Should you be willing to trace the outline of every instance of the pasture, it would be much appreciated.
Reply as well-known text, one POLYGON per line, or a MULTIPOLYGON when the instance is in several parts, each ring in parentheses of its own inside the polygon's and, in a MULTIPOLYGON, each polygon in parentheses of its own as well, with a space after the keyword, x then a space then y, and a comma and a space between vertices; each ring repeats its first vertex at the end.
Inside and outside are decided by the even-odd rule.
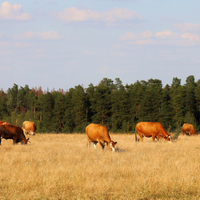
POLYGON ((56 200, 73 199, 141 199, 200 199, 200 136, 193 137, 181 136, 171 144, 163 140, 160 142, 152 142, 151 139, 144 138, 144 142, 136 143, 134 134, 111 134, 111 139, 117 142, 117 151, 113 153, 106 149, 102 151, 98 143, 96 151, 92 144, 90 149, 87 148, 87 143, 86 134, 38 134, 34 136, 29 136, 31 142, 27 145, 12 145, 12 140, 7 140, 2 139, 2 144, 0 148, 0 200, 20 199, 42 199, 56 200))

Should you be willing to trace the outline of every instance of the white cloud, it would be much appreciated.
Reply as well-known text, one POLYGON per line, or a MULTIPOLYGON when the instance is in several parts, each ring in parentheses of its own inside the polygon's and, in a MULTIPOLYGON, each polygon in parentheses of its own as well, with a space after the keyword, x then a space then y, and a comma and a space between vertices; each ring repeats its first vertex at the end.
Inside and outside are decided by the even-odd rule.
POLYGON ((1 4, 0 11, 0 20, 21 20, 23 21, 30 20, 33 18, 27 13, 23 13, 22 10, 22 6, 19 4, 15 4, 13 5, 8 2, 4 2, 1 4))
POLYGON ((129 41, 141 39, 146 39, 150 38, 154 36, 154 33, 150 31, 145 31, 138 34, 135 34, 132 32, 125 33, 122 37, 119 38, 120 40, 125 41, 129 41))
POLYGON ((131 42, 129 43, 132 45, 151 45, 155 44, 155 41, 150 39, 145 39, 147 40, 139 40, 131 42))
POLYGON ((2 38, 3 37, 3 33, 0 33, 0 38, 2 38))
POLYGON ((180 36, 184 39, 187 39, 193 41, 200 41, 200 35, 188 33, 185 33, 180 36))
POLYGON ((162 39, 178 38, 180 37, 180 35, 176 33, 172 33, 170 30, 166 30, 161 32, 156 32, 155 35, 157 38, 162 39))
POLYGON ((28 39, 26 40, 33 39, 49 40, 54 40, 62 38, 61 37, 61 35, 56 31, 46 31, 42 33, 38 32, 34 32, 30 31, 28 32, 27 32, 21 35, 15 35, 14 38, 17 39, 28 39))
POLYGON ((105 12, 101 12, 93 10, 87 9, 79 9, 75 7, 71 7, 66 9, 62 12, 56 13, 52 13, 52 15, 56 17, 60 20, 67 22, 78 21, 80 22, 81 21, 105 22, 113 25, 112 23, 121 21, 132 20, 143 20, 142 16, 141 16, 137 13, 134 11, 129 10, 125 8, 115 8, 111 10, 105 12))
POLYGON ((138 34, 135 34, 131 32, 126 33, 122 36, 119 39, 119 40, 128 42, 131 45, 164 45, 183 46, 193 46, 200 45, 200 35, 196 34, 186 33, 182 34, 174 33, 169 30, 164 30, 166 31, 152 33, 154 32, 148 31, 142 32, 138 34))
POLYGON ((200 30, 200 24, 192 23, 185 23, 181 24, 175 24, 174 26, 175 28, 184 32, 191 32, 195 31, 200 30))

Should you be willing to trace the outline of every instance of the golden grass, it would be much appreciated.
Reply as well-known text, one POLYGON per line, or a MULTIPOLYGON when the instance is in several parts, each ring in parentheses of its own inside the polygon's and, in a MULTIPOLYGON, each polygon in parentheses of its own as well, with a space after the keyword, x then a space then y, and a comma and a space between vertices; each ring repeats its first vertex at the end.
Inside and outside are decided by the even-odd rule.
POLYGON ((134 140, 134 135, 120 134, 110 136, 113 140, 118 142, 117 146, 117 150, 114 154, 106 148, 103 152, 98 145, 96 151, 92 146, 88 150, 86 134, 39 134, 30 137, 31 144, 25 145, 13 145, 11 140, 7 141, 3 139, 0 148, 0 200, 35 199, 97 199, 182 199, 200 199, 200 136, 196 137, 180 136, 175 142, 171 144, 164 141, 152 143, 151 139, 144 138, 144 142, 136 143, 134 140))

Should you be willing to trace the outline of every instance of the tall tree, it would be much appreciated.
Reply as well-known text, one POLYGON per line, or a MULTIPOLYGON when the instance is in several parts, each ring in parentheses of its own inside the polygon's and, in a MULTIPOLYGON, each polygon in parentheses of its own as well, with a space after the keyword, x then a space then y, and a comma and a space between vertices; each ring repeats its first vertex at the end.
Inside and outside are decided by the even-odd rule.
POLYGON ((196 114, 196 107, 195 92, 195 86, 196 88, 195 80, 193 75, 187 77, 185 87, 186 91, 185 100, 185 107, 186 105, 185 109, 186 113, 192 113, 193 116, 197 115, 196 114))
POLYGON ((75 118, 74 114, 72 100, 72 96, 74 89, 75 88, 70 88, 68 92, 66 92, 65 97, 65 108, 66 106, 64 117, 65 124, 63 130, 64 132, 68 133, 72 133, 75 127, 74 116, 75 118))
POLYGON ((53 110, 53 121, 52 119, 53 130, 55 130, 57 132, 62 132, 62 131, 64 127, 64 116, 66 108, 65 100, 65 96, 62 93, 58 92, 54 92, 53 94, 54 98, 54 102, 55 102, 53 110))
POLYGON ((49 92, 47 92, 47 94, 43 96, 43 106, 42 104, 43 112, 43 116, 42 121, 43 131, 45 132, 49 132, 54 131, 53 128, 53 120, 52 122, 53 116, 54 100, 52 94, 49 92))
POLYGON ((94 114, 92 118, 92 121, 96 123, 99 123, 103 125, 107 125, 107 126, 111 127, 111 119, 110 121, 111 113, 111 97, 110 99, 111 91, 112 91, 111 88, 113 88, 113 85, 111 84, 108 85, 103 83, 100 83, 95 89, 95 91, 93 96, 94 97, 90 99, 91 101, 91 107, 92 111, 94 114))
POLYGON ((170 104, 172 111, 173 119, 172 125, 172 129, 178 128, 182 125, 184 121, 185 111, 185 99, 186 91, 184 86, 181 86, 181 79, 175 78, 173 78, 173 80, 170 92, 170 104))
POLYGON ((127 107, 128 109, 128 96, 127 92, 122 84, 121 80, 118 77, 116 80, 115 78, 116 85, 115 83, 115 88, 112 92, 111 94, 112 108, 112 118, 111 116, 112 124, 112 130, 115 132, 119 131, 128 132, 129 130, 129 113, 127 107))
POLYGON ((78 87, 77 85, 73 91, 72 96, 73 115, 74 116, 75 130, 77 132, 84 132, 87 120, 87 116, 86 101, 86 95, 84 90, 82 86, 78 85, 78 87))
POLYGON ((142 121, 152 121, 156 122, 159 121, 160 117, 160 113, 162 97, 162 84, 160 80, 156 79, 149 79, 146 85, 145 92, 142 100, 140 109, 139 110, 139 120, 142 121))
POLYGON ((18 86, 19 85, 15 84, 14 83, 13 88, 9 88, 7 94, 7 104, 8 110, 11 114, 12 111, 16 111, 17 107, 17 98, 18 90, 18 86))

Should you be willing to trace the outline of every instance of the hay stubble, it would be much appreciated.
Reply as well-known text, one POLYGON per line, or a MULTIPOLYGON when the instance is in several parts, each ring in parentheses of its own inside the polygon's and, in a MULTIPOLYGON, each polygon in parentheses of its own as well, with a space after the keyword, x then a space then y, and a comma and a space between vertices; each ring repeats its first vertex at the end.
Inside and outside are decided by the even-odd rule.
POLYGON ((181 136, 172 145, 164 141, 154 143, 145 138, 143 143, 134 143, 134 135, 126 135, 122 134, 116 135, 111 135, 111 139, 118 142, 117 147, 117 151, 113 153, 105 149, 103 153, 98 144, 96 151, 92 146, 88 150, 86 134, 43 134, 30 137, 31 144, 27 145, 12 145, 11 141, 2 140, 2 144, 0 148, 0 199, 146 199, 196 199, 200 197, 200 137, 193 137, 181 136))

